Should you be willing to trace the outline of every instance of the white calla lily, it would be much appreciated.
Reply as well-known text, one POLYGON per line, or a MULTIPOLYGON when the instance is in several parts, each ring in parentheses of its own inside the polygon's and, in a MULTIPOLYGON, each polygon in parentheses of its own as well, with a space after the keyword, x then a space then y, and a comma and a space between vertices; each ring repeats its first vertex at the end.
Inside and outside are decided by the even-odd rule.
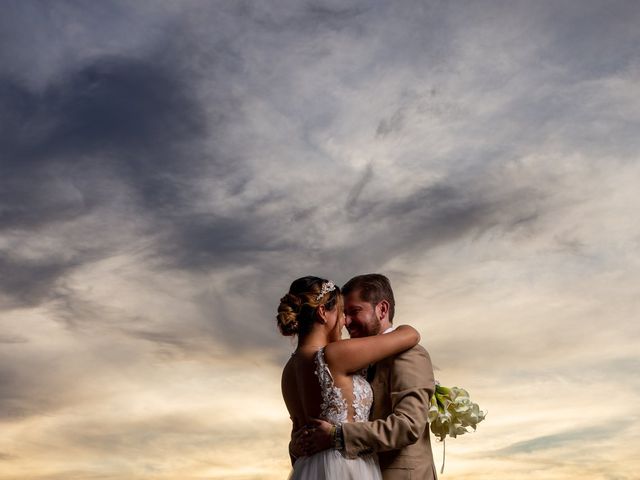
MULTIPOLYGON (((485 419, 487 412, 480 410, 479 405, 471 401, 468 391, 462 388, 456 387, 447 388, 441 385, 437 380, 435 391, 431 398, 428 413, 428 418, 431 432, 443 442, 443 449, 446 436, 453 438, 471 431, 466 428, 470 427, 475 431, 478 423, 485 419)), ((442 473, 444 469, 444 449, 443 451, 443 461, 441 472, 442 473)))

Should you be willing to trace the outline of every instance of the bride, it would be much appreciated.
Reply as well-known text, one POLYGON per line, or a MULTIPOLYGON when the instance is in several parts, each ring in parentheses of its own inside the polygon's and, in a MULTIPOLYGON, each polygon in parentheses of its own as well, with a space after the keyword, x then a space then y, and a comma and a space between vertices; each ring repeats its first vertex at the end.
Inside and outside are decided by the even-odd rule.
MULTIPOLYGON (((314 418, 321 418, 334 425, 350 422, 367 421, 373 399, 371 387, 366 379, 367 366, 384 358, 401 352, 416 345, 420 338, 418 332, 410 326, 400 326, 391 333, 361 338, 341 340, 341 332, 344 325, 343 301, 340 289, 328 280, 312 276, 296 279, 291 285, 289 291, 280 301, 277 318, 279 330, 285 336, 298 335, 298 345, 285 367, 282 376, 282 393, 295 431, 307 424, 314 418)), ((296 458, 292 455, 293 470, 289 480, 381 480, 381 473, 375 453, 352 459, 345 458, 339 450, 341 438, 335 438, 335 433, 340 431, 333 428, 335 447, 312 455, 296 458)))

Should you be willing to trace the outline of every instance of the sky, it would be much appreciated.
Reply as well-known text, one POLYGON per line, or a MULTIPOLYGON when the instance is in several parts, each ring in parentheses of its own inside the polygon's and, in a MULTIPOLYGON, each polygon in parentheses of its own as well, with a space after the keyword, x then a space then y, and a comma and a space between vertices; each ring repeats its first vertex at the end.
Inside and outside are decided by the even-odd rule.
MULTIPOLYGON (((295 278, 313 274, 343 284, 354 275, 379 271, 391 279, 397 302, 395 323, 416 326, 442 385, 465 387, 487 415, 475 432, 447 441, 445 479, 630 480, 640 471, 638 421, 640 354, 640 200, 636 187, 640 181, 640 3, 633 1, 317 1, 57 1, 3 0, 0 21, 0 480, 285 479, 290 469, 287 450, 290 422, 280 394, 280 372, 296 343, 278 334, 275 318, 278 301, 295 278)), ((436 465, 442 461, 442 443, 432 440, 436 465)))

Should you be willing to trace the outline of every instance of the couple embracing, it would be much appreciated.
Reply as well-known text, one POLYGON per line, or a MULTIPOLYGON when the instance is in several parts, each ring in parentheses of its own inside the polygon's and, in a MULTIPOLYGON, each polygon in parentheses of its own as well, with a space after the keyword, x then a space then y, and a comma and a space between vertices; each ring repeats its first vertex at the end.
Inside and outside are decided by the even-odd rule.
POLYGON ((368 274, 354 277, 341 289, 329 280, 311 276, 295 280, 279 305, 277 319, 280 332, 285 336, 298 335, 298 345, 285 367, 282 376, 282 392, 293 426, 289 450, 293 466, 290 480, 366 480, 437 479, 431 448, 427 413, 435 385, 432 365, 428 352, 418 344, 421 335, 408 325, 393 326, 395 301, 389 281, 383 274, 368 274), (343 326, 349 331, 350 339, 340 339, 343 326))

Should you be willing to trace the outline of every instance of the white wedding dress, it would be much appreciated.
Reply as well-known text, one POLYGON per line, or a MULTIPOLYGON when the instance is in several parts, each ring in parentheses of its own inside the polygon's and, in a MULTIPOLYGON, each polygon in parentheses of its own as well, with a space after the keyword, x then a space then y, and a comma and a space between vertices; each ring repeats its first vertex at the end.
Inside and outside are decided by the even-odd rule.
MULTIPOLYGON (((328 449, 312 455, 298 458, 293 467, 289 480, 381 480, 382 477, 376 454, 364 455, 354 459, 348 459, 336 449, 328 449)), ((339 387, 335 386, 332 375, 325 361, 323 347, 315 354, 315 373, 319 380, 322 397, 321 412, 321 417, 334 425, 338 425, 348 422, 347 403, 339 387)), ((367 421, 373 398, 372 390, 365 376, 366 370, 361 374, 352 374, 353 384, 353 405, 354 417, 353 421, 358 422, 367 421)))

